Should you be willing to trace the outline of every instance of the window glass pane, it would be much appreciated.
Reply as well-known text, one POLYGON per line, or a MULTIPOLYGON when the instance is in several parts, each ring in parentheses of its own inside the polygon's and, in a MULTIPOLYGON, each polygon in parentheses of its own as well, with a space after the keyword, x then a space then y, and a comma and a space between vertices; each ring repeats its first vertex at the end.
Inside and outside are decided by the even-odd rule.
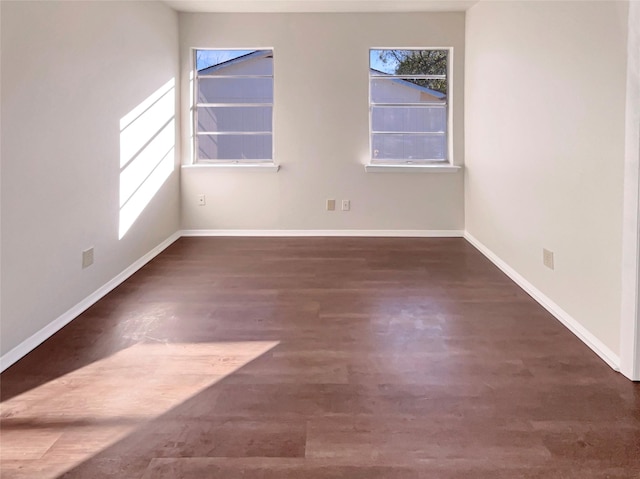
POLYGON ((198 149, 198 159, 245 160, 270 160, 272 157, 272 134, 266 134, 264 135, 197 135, 198 149))
POLYGON ((390 78, 378 79, 371 79, 371 101, 375 103, 403 103, 446 102, 446 95, 439 91, 428 87, 430 80, 417 80, 411 81, 407 80, 390 78), (417 84, 417 82, 423 82, 424 84, 417 84))
POLYGON ((400 75, 409 75, 413 74, 426 75, 447 75, 447 70, 448 50, 416 50, 398 49, 388 50, 370 50, 370 68, 378 73, 382 73, 400 75))
POLYGON ((440 132, 444 133, 446 130, 446 106, 440 107, 373 107, 372 112, 372 132, 440 132))
POLYGON ((196 50, 195 57, 197 76, 196 109, 197 118, 196 151, 198 160, 265 160, 270 161, 272 156, 273 76, 273 50, 196 50), (204 104, 215 104, 218 106, 204 106, 204 104))
POLYGON ((446 135, 425 135, 413 134, 409 135, 397 134, 372 134, 372 160, 444 160, 446 149, 446 135))
POLYGON ((273 75, 273 54, 271 50, 196 50, 196 67, 199 75, 273 75))
POLYGON ((423 49, 370 49, 370 73, 371 157, 373 162, 446 161, 447 155, 447 137, 448 115, 447 103, 448 85, 447 73, 449 53, 448 49, 435 50, 423 49), (441 78, 428 79, 414 78, 423 75, 441 76, 441 78))
POLYGON ((273 103, 273 78, 200 78, 198 82, 198 103, 273 103))
POLYGON ((208 131, 209 132, 240 132, 244 131, 248 132, 267 131, 272 131, 272 107, 198 107, 198 132, 208 131))

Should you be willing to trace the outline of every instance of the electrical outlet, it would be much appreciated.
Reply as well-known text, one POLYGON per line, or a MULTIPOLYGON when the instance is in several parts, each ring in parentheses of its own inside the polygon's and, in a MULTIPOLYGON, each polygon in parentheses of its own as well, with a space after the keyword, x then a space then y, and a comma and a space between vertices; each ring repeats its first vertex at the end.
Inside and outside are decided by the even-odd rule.
POLYGON ((549 269, 554 270, 554 254, 553 252, 546 249, 543 249, 543 262, 544 266, 548 267, 549 269))
POLYGON ((336 200, 334 199, 327 199, 326 203, 326 207, 327 211, 335 211, 336 205, 336 200))
POLYGON ((349 211, 350 209, 350 200, 342 200, 342 211, 349 211))
POLYGON ((199 194, 198 197, 198 205, 201 206, 205 206, 206 204, 206 198, 204 194, 199 194))
POLYGON ((83 269, 88 267, 92 265, 94 261, 94 248, 92 247, 82 252, 82 267, 83 269))

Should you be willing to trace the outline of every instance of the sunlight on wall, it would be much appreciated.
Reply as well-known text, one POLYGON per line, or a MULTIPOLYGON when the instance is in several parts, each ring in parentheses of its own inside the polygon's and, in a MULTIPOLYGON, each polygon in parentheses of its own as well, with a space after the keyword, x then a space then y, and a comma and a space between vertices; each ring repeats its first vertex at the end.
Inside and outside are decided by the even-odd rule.
POLYGON ((119 239, 122 239, 133 224, 174 170, 175 144, 175 80, 172 79, 151 95, 120 120, 120 198, 119 239))
POLYGON ((21 477, 56 478, 83 463, 151 421, 177 407, 277 346, 279 341, 228 342, 174 344, 140 343, 60 377, 4 402, 0 406, 2 417, 2 461, 19 461, 21 477))

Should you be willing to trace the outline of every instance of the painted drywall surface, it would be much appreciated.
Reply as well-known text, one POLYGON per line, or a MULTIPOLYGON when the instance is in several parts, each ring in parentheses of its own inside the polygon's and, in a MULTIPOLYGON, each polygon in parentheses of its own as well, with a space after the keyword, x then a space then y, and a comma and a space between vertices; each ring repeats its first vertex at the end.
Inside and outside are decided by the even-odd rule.
POLYGON ((181 176, 183 229, 382 229, 461 230, 464 222, 463 174, 385 174, 365 173, 363 166, 369 159, 369 122, 368 101, 369 47, 454 47, 453 92, 451 97, 454 119, 454 164, 463 165, 463 107, 464 13, 426 14, 180 14, 180 35, 183 87, 182 160, 185 165, 191 162, 189 78, 192 48, 274 48, 274 160, 282 166, 278 173, 227 171, 211 168, 183 168, 181 176), (327 198, 351 200, 351 212, 324 211, 327 198), (206 194, 207 206, 197 206, 198 194, 206 194))
POLYGON ((625 175, 624 196, 622 274, 621 359, 621 372, 633 380, 640 380, 640 323, 638 317, 640 310, 640 2, 629 2, 626 114, 625 149, 625 175))
MULTIPOLYGON (((2 150, 0 146, 0 215, 2 212, 2 150)), ((2 274, 0 274, 0 339, 2 335, 2 278, 2 274)), ((0 273, 2 270, 2 222, 0 216, 0 273)), ((1 38, 0 34, 0 93, 2 90, 2 70, 1 53, 2 49, 1 38)), ((0 113, 0 136, 2 131, 2 116, 0 113)), ((0 29, 2 24, 2 10, 0 7, 0 29)))
POLYGON ((177 166, 124 237, 119 240, 120 148, 120 120, 160 87, 176 77, 178 68, 178 15, 165 5, 155 2, 6 2, 1 3, 2 81, 1 115, 2 127, 2 333, 0 353, 6 353, 100 287, 177 230, 179 226, 179 170, 177 166), (95 264, 87 269, 81 269, 81 251, 91 246, 95 247, 95 264))
POLYGON ((466 230, 579 322, 615 353, 619 352, 626 59, 627 3, 621 2, 487 2, 479 2, 466 13, 466 175, 465 180, 466 230), (542 248, 555 252, 555 272, 545 268, 542 263, 542 248))

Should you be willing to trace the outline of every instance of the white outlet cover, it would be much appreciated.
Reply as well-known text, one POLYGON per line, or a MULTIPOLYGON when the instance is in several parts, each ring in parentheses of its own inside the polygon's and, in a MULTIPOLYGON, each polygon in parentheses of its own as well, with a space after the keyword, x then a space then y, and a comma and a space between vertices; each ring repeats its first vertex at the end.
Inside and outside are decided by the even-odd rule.
POLYGON ((92 247, 82 252, 82 268, 86 268, 92 265, 94 261, 94 248, 92 247))
POLYGON ((553 270, 554 268, 554 254, 553 252, 546 249, 543 249, 543 264, 547 267, 553 270))

